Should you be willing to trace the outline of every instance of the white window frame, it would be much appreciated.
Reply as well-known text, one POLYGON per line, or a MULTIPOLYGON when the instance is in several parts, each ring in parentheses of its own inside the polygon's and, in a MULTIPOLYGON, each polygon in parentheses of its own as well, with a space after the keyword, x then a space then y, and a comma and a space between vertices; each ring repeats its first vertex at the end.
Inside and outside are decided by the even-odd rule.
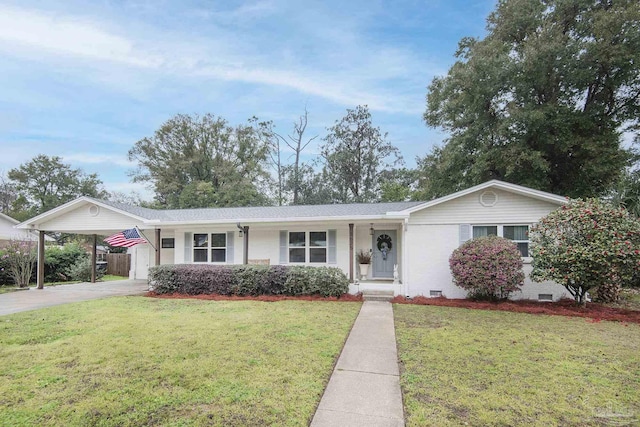
MULTIPOLYGON (((504 237, 504 226, 527 226, 527 234, 530 232, 532 224, 515 223, 513 224, 509 223, 503 224, 488 224, 475 224, 471 225, 471 238, 473 238, 473 227, 497 227, 497 236, 504 237)), ((531 245, 530 240, 514 240, 508 239, 515 243, 527 243, 528 252, 530 256, 530 251, 531 245)), ((522 258, 525 263, 530 263, 532 260, 532 256, 522 257, 522 258)))
POLYGON ((287 258, 289 264, 300 265, 328 265, 329 249, 329 234, 328 230, 307 230, 303 231, 291 230, 287 230, 287 258), (293 246, 290 244, 291 240, 290 239, 291 233, 305 233, 305 246, 293 246), (311 246, 311 233, 325 233, 325 246, 311 246), (311 262, 311 249, 325 249, 325 262, 311 262), (291 261, 290 250, 293 249, 304 249, 305 255, 305 262, 291 261))
POLYGON ((192 263, 197 264, 226 264, 227 258, 228 243, 227 238, 227 232, 193 232, 192 251, 192 263), (224 249, 225 251, 224 261, 212 261, 212 249, 224 249), (221 247, 216 246, 212 246, 212 235, 224 235, 225 246, 221 247), (207 246, 198 247, 195 245, 196 241, 196 236, 204 234, 207 235, 207 246), (206 251, 207 257, 207 261, 196 261, 196 251, 206 251))

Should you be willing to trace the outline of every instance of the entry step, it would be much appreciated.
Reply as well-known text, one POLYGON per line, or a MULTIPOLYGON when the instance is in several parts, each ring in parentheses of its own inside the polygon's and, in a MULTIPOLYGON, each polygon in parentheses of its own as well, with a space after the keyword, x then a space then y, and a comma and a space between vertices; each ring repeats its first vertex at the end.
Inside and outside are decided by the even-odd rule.
POLYGON ((391 301, 394 297, 394 292, 385 290, 365 290, 362 292, 364 301, 391 301))

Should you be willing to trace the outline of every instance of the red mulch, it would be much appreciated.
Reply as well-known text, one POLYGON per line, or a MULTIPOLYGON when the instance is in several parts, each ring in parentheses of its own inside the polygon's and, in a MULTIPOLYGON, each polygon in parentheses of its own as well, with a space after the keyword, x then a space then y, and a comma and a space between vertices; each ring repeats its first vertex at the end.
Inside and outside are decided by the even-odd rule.
POLYGON ((288 300, 311 301, 327 301, 350 302, 358 302, 362 301, 362 294, 355 295, 344 294, 339 297, 324 297, 320 295, 298 296, 272 295, 246 296, 232 296, 213 294, 190 295, 177 293, 169 294, 158 294, 154 292, 148 292, 145 296, 164 299, 195 299, 202 300, 225 301, 239 301, 250 300, 268 302, 274 302, 288 300))
POLYGON ((564 299, 557 302, 542 302, 526 300, 493 302, 472 301, 464 299, 430 298, 421 296, 410 298, 398 296, 393 299, 391 303, 405 304, 428 305, 474 309, 506 311, 536 314, 557 315, 588 318, 594 323, 604 320, 633 323, 640 324, 640 311, 636 311, 610 307, 594 303, 587 303, 586 307, 577 306, 574 300, 564 299))

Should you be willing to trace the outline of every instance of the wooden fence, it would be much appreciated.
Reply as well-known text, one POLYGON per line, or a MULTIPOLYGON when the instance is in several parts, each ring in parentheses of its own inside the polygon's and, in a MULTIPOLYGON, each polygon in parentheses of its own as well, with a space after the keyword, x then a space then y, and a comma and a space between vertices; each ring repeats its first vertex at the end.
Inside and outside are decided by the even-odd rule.
POLYGON ((117 253, 110 253, 106 255, 107 265, 107 274, 128 277, 131 265, 131 257, 129 254, 117 253))

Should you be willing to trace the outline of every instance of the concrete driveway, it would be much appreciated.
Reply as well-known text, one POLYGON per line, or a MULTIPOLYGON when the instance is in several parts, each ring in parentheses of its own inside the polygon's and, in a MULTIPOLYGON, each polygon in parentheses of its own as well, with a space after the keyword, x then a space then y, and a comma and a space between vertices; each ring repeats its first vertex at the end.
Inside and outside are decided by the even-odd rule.
POLYGON ((114 296, 137 295, 145 293, 148 289, 148 284, 146 280, 122 280, 106 282, 72 284, 47 287, 41 290, 34 288, 4 294, 0 294, 0 316, 24 311, 28 311, 62 304, 114 296))

